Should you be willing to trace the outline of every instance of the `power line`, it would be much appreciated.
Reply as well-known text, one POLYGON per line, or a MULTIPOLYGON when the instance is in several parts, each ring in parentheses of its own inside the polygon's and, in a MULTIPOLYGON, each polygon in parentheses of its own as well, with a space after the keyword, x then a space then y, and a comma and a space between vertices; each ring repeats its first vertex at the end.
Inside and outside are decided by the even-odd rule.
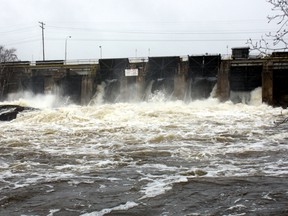
POLYGON ((203 31, 187 32, 180 31, 170 32, 147 31, 132 31, 112 30, 98 29, 92 28, 86 27, 88 28, 78 27, 72 27, 54 26, 48 26, 46 27, 63 30, 83 31, 93 31, 103 33, 110 33, 129 34, 151 34, 170 35, 168 34, 175 35, 200 35, 198 34, 204 35, 208 35, 237 34, 263 34, 271 31, 271 29, 269 30, 250 30, 252 31, 242 30, 244 31, 238 30, 235 31, 231 30, 225 30, 210 32, 203 31))
MULTIPOLYGON (((261 29, 241 30, 217 30, 203 31, 199 30, 193 31, 167 31, 143 30, 138 30, 140 31, 134 30, 128 30, 106 29, 102 29, 90 27, 75 27, 55 26, 47 25, 42 22, 38 22, 41 24, 40 27, 41 28, 43 32, 43 37, 44 35, 44 30, 46 28, 51 28, 51 29, 67 31, 67 30, 71 31, 75 31, 78 33, 87 31, 92 32, 102 33, 123 34, 129 34, 134 35, 132 34, 153 35, 231 35, 252 34, 264 34, 268 32, 276 32, 276 30, 261 29), (46 26, 44 29, 44 24, 46 26)), ((4 31, 0 31, 0 35, 1 35, 18 32, 31 32, 33 29, 32 25, 28 27, 26 27, 15 29, 4 31)))
POLYGON ((34 26, 29 26, 31 27, 25 27, 11 30, 3 31, 0 32, 0 34, 6 34, 18 32, 32 32, 30 31, 34 29, 34 26))
POLYGON ((19 40, 13 41, 7 43, 5 44, 9 46, 13 45, 22 44, 34 42, 40 41, 40 39, 35 37, 30 37, 32 38, 27 38, 19 40))
MULTIPOLYGON (((237 41, 247 41, 247 38, 238 38, 214 39, 107 39, 101 38, 103 39, 91 38, 75 38, 74 41, 99 41, 118 42, 223 42, 228 41, 226 42, 237 41)), ((61 40, 63 39, 57 38, 47 38, 47 40, 56 41, 61 40)), ((260 39, 258 39, 251 39, 256 41, 260 39)), ((271 39, 266 39, 269 40, 273 40, 271 39)))

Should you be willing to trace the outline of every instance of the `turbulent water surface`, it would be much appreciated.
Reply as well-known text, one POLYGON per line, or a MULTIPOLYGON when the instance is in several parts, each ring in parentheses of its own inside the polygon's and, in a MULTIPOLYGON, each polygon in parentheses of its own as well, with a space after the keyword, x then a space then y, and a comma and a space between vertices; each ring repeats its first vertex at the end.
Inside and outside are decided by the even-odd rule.
POLYGON ((276 126, 275 122, 283 120, 288 114, 287 109, 275 108, 259 103, 248 105, 244 104, 220 103, 215 99, 185 103, 181 101, 166 101, 153 98, 148 102, 130 103, 100 104, 91 106, 66 106, 55 108, 44 108, 37 111, 21 113, 16 119, 10 122, 0 122, 0 215, 45 215, 49 216, 68 215, 98 216, 104 215, 288 215, 288 144, 287 123, 276 126))

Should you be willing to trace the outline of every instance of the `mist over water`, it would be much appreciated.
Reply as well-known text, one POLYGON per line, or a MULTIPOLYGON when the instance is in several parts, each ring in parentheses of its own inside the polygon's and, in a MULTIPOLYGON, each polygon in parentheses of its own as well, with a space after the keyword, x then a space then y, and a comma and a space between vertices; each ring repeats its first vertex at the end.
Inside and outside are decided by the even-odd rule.
MULTIPOLYGON (((167 100, 166 95, 160 92, 149 95, 146 101, 130 103, 103 103, 101 95, 96 95, 89 106, 66 105, 66 100, 61 104, 55 95, 38 96, 26 94, 20 99, 15 96, 10 98, 13 103, 41 108, 37 111, 20 113, 16 119, 10 122, 0 122, 0 194, 5 194, 0 200, 3 211, 13 213, 13 199, 9 196, 15 191, 20 194, 27 188, 32 191, 41 186, 44 196, 50 197, 57 196, 58 191, 66 191, 80 190, 76 200, 63 201, 62 205, 48 206, 45 214, 39 213, 39 207, 25 205, 26 200, 19 201, 17 211, 24 215, 29 213, 44 215, 82 215, 104 215, 118 211, 127 211, 149 203, 150 199, 160 197, 172 191, 175 184, 186 183, 192 179, 211 178, 226 178, 267 176, 272 177, 287 177, 288 172, 287 147, 287 124, 275 128, 275 121, 281 121, 288 113, 286 109, 274 108, 261 103, 261 88, 250 93, 248 103, 219 102, 216 98, 188 102, 167 100), (91 202, 101 194, 102 200, 91 202), (93 187, 96 196, 89 195, 93 187)), ((202 216, 200 211, 195 209, 189 213, 202 216)), ((172 212, 162 210, 161 215, 173 215, 172 212)), ((37 202, 27 195, 31 203, 37 202)), ((248 207, 244 200, 241 205, 248 207)), ((208 208, 206 215, 213 210, 208 208)), ((234 207, 233 203, 225 208, 234 207)))
POLYGON ((24 106, 28 106, 41 109, 46 108, 55 108, 67 105, 69 104, 69 97, 64 97, 54 94, 35 94, 29 91, 26 91, 22 92, 8 94, 7 100, 3 102, 0 102, 0 104, 10 104, 24 106))

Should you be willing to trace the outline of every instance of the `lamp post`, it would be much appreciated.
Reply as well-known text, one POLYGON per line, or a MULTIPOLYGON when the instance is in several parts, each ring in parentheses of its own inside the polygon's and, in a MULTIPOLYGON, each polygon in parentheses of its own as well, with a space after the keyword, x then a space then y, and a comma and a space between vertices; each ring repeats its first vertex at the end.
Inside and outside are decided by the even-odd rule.
POLYGON ((65 63, 66 65, 67 57, 67 41, 70 37, 71 39, 71 36, 67 36, 65 40, 65 63))
POLYGON ((99 46, 100 52, 100 59, 102 59, 102 46, 99 46))

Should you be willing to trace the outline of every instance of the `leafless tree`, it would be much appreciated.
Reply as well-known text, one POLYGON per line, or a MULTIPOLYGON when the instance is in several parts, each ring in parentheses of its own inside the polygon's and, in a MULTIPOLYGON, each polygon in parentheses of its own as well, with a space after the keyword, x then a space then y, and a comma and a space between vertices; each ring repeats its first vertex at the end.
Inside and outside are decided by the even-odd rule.
POLYGON ((267 33, 266 35, 261 37, 260 41, 255 42, 251 39, 247 40, 247 44, 251 46, 251 48, 258 51, 262 54, 267 54, 272 51, 284 51, 288 49, 288 42, 285 37, 288 35, 288 0, 265 0, 272 6, 272 10, 273 14, 268 16, 268 23, 275 22, 279 27, 277 31, 273 33, 271 32, 267 33), (273 42, 268 42, 268 41, 272 41, 273 42))
POLYGON ((11 49, 7 49, 3 46, 0 45, 0 63, 2 63, 14 61, 18 60, 16 53, 15 55, 16 49, 12 48, 11 49))
POLYGON ((18 59, 16 53, 15 55, 16 49, 12 48, 10 49, 6 49, 4 46, 0 45, 0 99, 2 98, 5 91, 6 86, 9 84, 9 81, 12 75, 12 73, 6 73, 6 69, 5 71, 6 66, 5 63, 10 62, 17 61, 18 59))

